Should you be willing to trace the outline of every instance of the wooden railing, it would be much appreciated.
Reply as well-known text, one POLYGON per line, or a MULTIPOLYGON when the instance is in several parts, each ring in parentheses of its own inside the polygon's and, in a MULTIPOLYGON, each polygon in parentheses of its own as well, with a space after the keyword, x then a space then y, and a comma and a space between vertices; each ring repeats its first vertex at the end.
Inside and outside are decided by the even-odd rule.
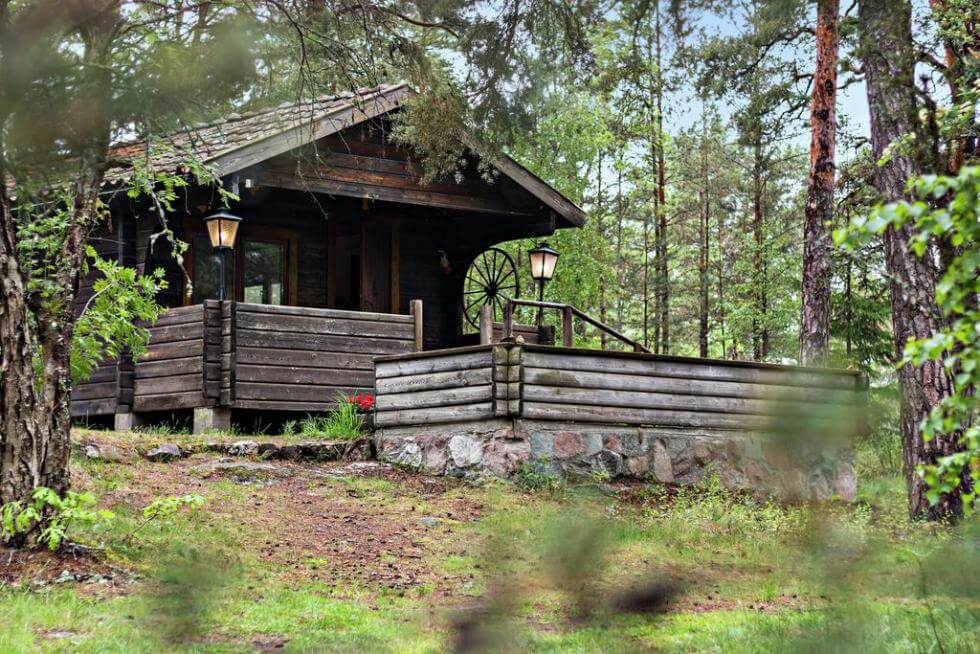
POLYGON ((503 332, 504 338, 510 338, 514 333, 514 309, 518 306, 536 307, 540 310, 548 309, 560 312, 562 321, 562 346, 567 347, 573 347, 573 319, 577 318, 627 345, 635 352, 651 353, 649 349, 618 331, 569 304, 522 299, 506 299, 503 310, 504 328, 503 332))
MULTIPOLYGON (((337 396, 374 387, 373 361, 376 356, 411 353, 422 349, 422 301, 411 302, 411 315, 403 315, 207 300, 204 304, 170 309, 151 328, 147 352, 135 364, 133 410, 139 413, 208 407, 261 410, 320 411, 332 409, 337 396)), ((110 414, 125 402, 95 407, 110 414)))

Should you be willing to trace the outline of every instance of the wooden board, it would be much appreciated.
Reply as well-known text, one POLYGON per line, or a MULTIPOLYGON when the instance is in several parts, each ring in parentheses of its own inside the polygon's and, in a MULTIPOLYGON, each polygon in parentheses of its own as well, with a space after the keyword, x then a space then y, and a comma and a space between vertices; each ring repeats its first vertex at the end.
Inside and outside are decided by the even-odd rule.
POLYGON ((651 355, 604 352, 590 352, 586 354, 533 346, 525 349, 524 362, 527 367, 594 372, 646 375, 677 378, 708 380, 854 390, 857 386, 861 376, 845 371, 830 373, 816 372, 788 367, 739 365, 713 360, 689 360, 651 355))

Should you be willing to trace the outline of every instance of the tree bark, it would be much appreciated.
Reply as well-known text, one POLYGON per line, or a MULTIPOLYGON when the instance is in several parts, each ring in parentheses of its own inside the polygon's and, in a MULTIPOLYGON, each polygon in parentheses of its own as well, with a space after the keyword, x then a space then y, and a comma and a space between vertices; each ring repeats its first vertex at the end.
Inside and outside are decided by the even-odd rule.
POLYGON ((760 361, 765 357, 768 342, 766 282, 764 272, 763 251, 763 241, 764 211, 763 204, 762 153, 761 134, 757 134, 753 150, 753 236, 754 240, 752 284, 755 306, 752 323, 753 360, 760 361))
POLYGON ((659 5, 657 1, 655 11, 656 57, 657 75, 656 104, 656 136, 657 140, 656 157, 657 186, 657 257, 658 329, 660 340, 657 350, 664 354, 669 354, 670 345, 669 312, 670 294, 668 276, 669 269, 667 251, 666 183, 665 178, 665 143, 663 123, 663 101, 664 81, 662 71, 662 28, 659 5))
MULTIPOLYGON (((929 145, 920 142, 913 152, 892 152, 886 160, 881 160, 888 148, 903 136, 914 134, 917 126, 917 114, 910 4, 901 0, 860 0, 859 25, 863 65, 866 75, 873 157, 883 163, 875 167, 875 184, 884 201, 891 202, 904 198, 907 180, 921 173, 922 148, 929 145)), ((934 519, 963 512, 961 493, 969 487, 968 470, 956 491, 941 497, 935 506, 931 506, 926 496, 926 486, 916 472, 917 466, 934 464, 939 458, 959 451, 957 434, 942 435, 928 442, 921 437, 920 426, 930 411, 953 392, 952 381, 940 359, 919 365, 904 364, 899 371, 901 406, 901 431, 910 516, 934 519)), ((884 234, 885 261, 891 284, 892 317, 896 350, 900 356, 909 340, 929 337, 945 325, 936 302, 935 291, 940 272, 931 257, 919 258, 908 248, 915 228, 907 224, 898 228, 889 227, 884 234)))
MULTIPOLYGON (((77 91, 78 106, 86 108, 71 131, 70 150, 78 156, 68 206, 64 207, 67 219, 64 245, 58 256, 61 264, 53 275, 54 295, 37 300, 26 294, 30 275, 17 256, 18 210, 4 188, 2 194, 0 217, 0 346, 0 427, 3 437, 0 458, 0 503, 28 499, 35 488, 45 486, 63 495, 69 484, 70 393, 71 389, 70 350, 75 319, 74 306, 84 260, 87 233, 98 213, 99 196, 106 168, 110 131, 111 75, 109 65, 110 39, 119 13, 107 6, 94 6, 88 18, 78 23, 83 47, 83 77, 77 91)), ((12 46, 9 17, 4 12, 0 48, 0 65, 7 64, 6 50, 12 46)), ((9 162, 0 159, 0 178, 6 179, 9 162)), ((0 153, 6 152, 5 144, 0 143, 0 153)), ((0 117, 6 123, 8 114, 0 117)))
POLYGON ((810 162, 805 210, 800 337, 800 360, 803 365, 825 365, 829 353, 830 325, 831 244, 829 231, 833 216, 835 168, 837 65, 839 42, 839 0, 819 0, 817 10, 816 45, 816 64, 812 89, 810 162))
POLYGON ((708 313, 708 275, 709 253, 710 195, 705 136, 702 132, 700 159, 700 169, 702 186, 701 193, 701 210, 699 216, 699 254, 698 261, 699 283, 699 328, 698 332, 699 356, 705 359, 708 355, 709 320, 708 313))

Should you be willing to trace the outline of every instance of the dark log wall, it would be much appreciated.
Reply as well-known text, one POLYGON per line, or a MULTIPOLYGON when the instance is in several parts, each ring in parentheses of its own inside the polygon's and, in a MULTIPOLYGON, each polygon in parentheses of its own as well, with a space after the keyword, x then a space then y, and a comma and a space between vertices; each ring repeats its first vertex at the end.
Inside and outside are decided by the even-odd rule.
POLYGON ((433 424, 490 418, 494 416, 493 363, 491 347, 477 347, 407 356, 399 360, 378 360, 375 365, 375 381, 376 401, 375 426, 382 427, 410 424, 433 424))

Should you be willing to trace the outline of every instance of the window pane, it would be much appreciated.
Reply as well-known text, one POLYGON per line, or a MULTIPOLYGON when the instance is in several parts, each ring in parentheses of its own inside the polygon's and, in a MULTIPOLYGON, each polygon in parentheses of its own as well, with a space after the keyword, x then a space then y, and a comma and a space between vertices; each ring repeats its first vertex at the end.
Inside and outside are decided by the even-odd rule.
POLYGON ((279 305, 284 302, 283 274, 285 254, 283 243, 246 240, 243 242, 244 268, 243 274, 244 302, 279 305))
MULTIPOLYGON (((193 304, 198 304, 207 299, 218 299, 218 284, 220 264, 220 255, 213 249, 207 236, 197 236, 193 242, 193 291, 191 300, 193 304)), ((226 254, 225 297, 231 300, 234 296, 233 287, 235 259, 233 251, 226 254)))

